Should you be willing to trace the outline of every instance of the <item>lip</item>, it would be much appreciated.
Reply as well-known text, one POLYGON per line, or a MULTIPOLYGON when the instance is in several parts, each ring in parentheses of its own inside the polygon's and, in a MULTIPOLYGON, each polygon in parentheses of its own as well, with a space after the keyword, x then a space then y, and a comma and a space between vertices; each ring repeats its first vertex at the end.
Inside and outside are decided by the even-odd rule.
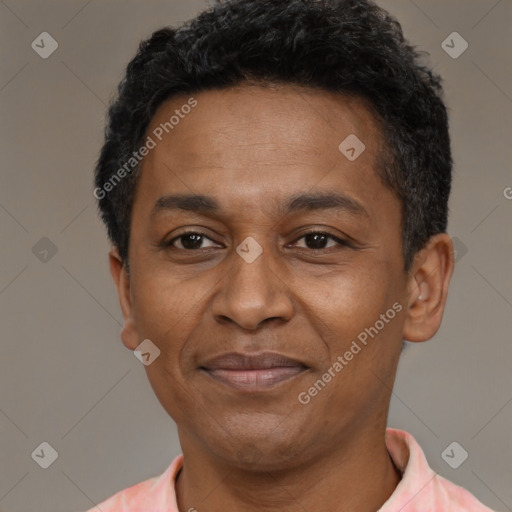
POLYGON ((199 368, 214 379, 236 389, 248 391, 260 391, 269 389, 280 383, 294 378, 309 369, 305 364, 297 360, 278 353, 267 352, 254 355, 250 354, 228 353, 208 360, 199 368))

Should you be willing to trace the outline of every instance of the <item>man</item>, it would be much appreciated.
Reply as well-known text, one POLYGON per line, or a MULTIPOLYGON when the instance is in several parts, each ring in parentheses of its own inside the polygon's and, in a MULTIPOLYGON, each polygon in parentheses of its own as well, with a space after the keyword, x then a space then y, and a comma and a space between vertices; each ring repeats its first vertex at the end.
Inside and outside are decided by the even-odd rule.
POLYGON ((110 265, 124 318, 122 341, 127 348, 138 351, 158 400, 176 423, 182 451, 163 474, 121 491, 98 506, 102 511, 189 512, 311 511, 334 512, 490 511, 468 492, 433 473, 412 435, 386 426, 390 398, 403 341, 420 342, 432 338, 440 326, 454 263, 452 242, 446 232, 452 166, 446 113, 439 78, 418 62, 418 55, 404 40, 398 22, 367 0, 236 0, 219 3, 179 29, 164 28, 140 45, 110 110, 106 139, 97 165, 95 194, 111 240, 110 265))

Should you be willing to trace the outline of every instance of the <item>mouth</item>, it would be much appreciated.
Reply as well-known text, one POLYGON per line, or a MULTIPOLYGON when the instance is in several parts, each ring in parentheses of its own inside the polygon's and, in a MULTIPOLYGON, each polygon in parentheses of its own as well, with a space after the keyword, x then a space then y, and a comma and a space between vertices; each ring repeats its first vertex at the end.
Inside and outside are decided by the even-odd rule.
POLYGON ((217 381, 233 388, 246 391, 261 391, 269 389, 280 383, 293 379, 309 369, 305 364, 280 354, 267 352, 256 355, 229 353, 213 358, 198 368, 217 381))

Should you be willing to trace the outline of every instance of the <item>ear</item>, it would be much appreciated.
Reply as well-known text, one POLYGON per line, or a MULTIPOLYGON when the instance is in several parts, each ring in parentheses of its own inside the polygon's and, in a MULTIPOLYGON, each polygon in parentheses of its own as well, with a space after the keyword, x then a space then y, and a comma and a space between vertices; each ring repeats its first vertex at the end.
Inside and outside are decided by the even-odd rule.
POLYGON ((442 233, 430 238, 425 248, 419 251, 414 259, 408 281, 408 306, 404 325, 403 338, 408 341, 415 342, 427 341, 433 337, 439 329, 443 315, 450 281, 454 267, 454 259, 453 244, 448 234, 442 233))
POLYGON ((130 284, 130 278, 127 273, 125 266, 119 254, 118 249, 114 247, 110 250, 109 255, 110 271, 117 289, 120 305, 124 319, 123 326, 121 330, 121 339, 124 345, 131 350, 135 350, 139 343, 139 336, 137 330, 135 321, 133 317, 130 284))

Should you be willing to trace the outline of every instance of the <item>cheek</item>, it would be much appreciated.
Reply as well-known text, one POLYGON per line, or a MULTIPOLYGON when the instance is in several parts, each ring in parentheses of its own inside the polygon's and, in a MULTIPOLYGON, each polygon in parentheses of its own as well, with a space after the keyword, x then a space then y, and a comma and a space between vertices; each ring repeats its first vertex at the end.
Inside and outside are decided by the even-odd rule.
POLYGON ((323 330, 326 336, 335 343, 336 348, 340 348, 365 328, 373 324, 392 304, 391 298, 395 293, 390 290, 391 284, 384 265, 375 262, 367 267, 349 268, 343 271, 331 272, 322 276, 313 278, 307 287, 304 282, 301 287, 302 299, 305 305, 310 308, 317 328, 323 330))
POLYGON ((183 350, 192 331, 198 322, 198 305, 202 293, 194 292, 190 283, 182 282, 166 273, 148 267, 147 271, 137 273, 137 278, 132 281, 132 302, 134 319, 140 339, 150 339, 160 350, 159 356, 149 365, 145 369, 149 383, 162 406, 177 423, 184 424, 188 421, 183 412, 189 410, 194 399, 191 393, 190 384, 185 381, 180 363, 183 350))
POLYGON ((332 432, 339 432, 340 425, 356 417, 362 419, 386 403, 391 389, 401 342, 402 315, 396 311, 401 305, 393 307, 397 302, 397 293, 391 290, 391 283, 386 283, 382 278, 376 282, 371 272, 364 279, 359 272, 357 278, 345 275, 343 279, 332 280, 327 293, 315 298, 314 319, 314 329, 326 348, 328 355, 302 391, 313 396, 310 406, 315 408, 314 417, 332 432), (328 380, 324 387, 320 381, 328 380))
POLYGON ((163 352, 175 354, 180 348, 181 340, 186 339, 190 328, 188 324, 196 317, 202 294, 199 288, 186 281, 182 283, 177 276, 170 273, 152 269, 139 272, 132 282, 132 303, 134 320, 140 336, 151 339, 163 352))

